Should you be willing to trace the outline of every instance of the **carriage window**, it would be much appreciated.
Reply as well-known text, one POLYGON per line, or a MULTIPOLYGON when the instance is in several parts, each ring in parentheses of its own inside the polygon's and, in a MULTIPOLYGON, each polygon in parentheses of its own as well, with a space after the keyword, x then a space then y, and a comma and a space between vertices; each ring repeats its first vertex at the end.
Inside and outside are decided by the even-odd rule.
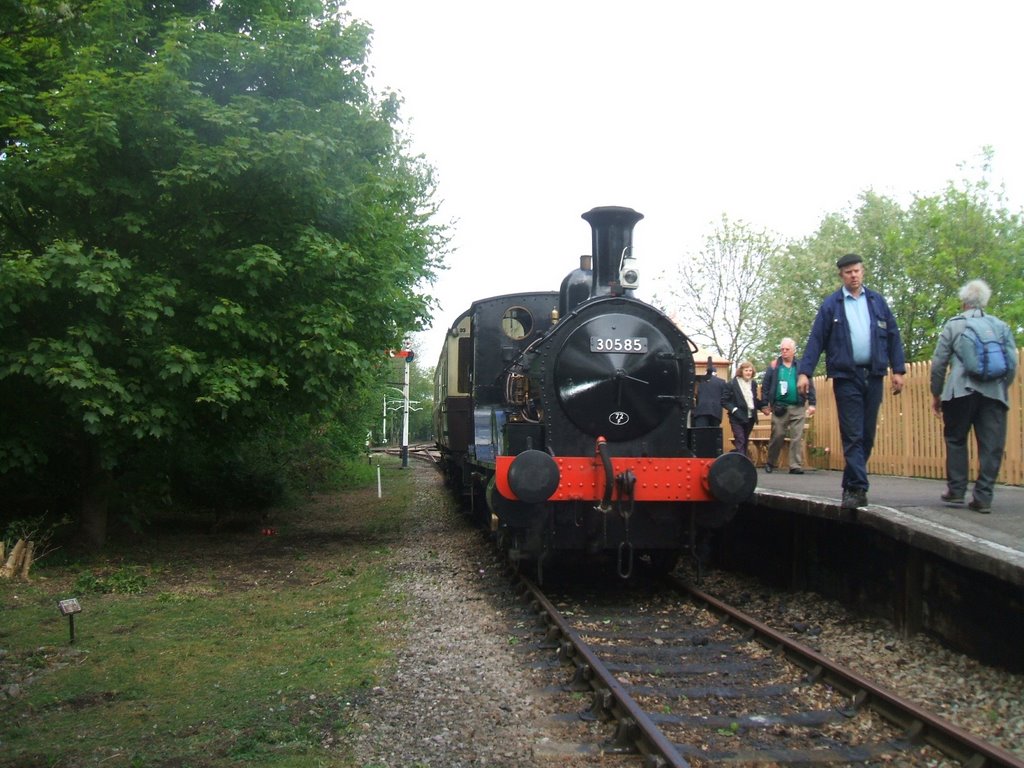
POLYGON ((501 327, 506 336, 514 340, 519 340, 524 338, 529 335, 532 330, 533 321, 532 316, 528 310, 522 307, 509 307, 502 316, 501 327))
POLYGON ((473 340, 468 337, 463 337, 458 340, 458 355, 457 388, 458 393, 463 394, 467 394, 471 393, 472 385, 472 380, 473 340))

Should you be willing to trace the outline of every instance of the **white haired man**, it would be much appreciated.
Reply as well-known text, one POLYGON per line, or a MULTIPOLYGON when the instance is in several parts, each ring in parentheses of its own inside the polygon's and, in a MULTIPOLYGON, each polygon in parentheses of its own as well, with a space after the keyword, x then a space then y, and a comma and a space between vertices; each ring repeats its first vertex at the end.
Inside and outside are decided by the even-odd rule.
POLYGON ((1007 324, 984 311, 991 297, 991 289, 983 280, 971 280, 959 290, 962 312, 948 320, 941 331, 931 362, 930 381, 934 412, 943 419, 943 434, 946 446, 947 490, 940 496, 943 501, 953 504, 963 503, 968 481, 968 434, 973 427, 978 450, 979 468, 969 508, 978 513, 990 513, 994 487, 1001 466, 1007 431, 1008 389, 1014 378, 1018 363, 1016 343, 1007 324), (999 379, 984 381, 970 375, 954 351, 957 339, 966 329, 968 318, 984 316, 1006 349, 1006 375, 999 379))
POLYGON ((764 374, 762 384, 763 413, 771 416, 772 429, 764 470, 770 474, 777 465, 786 437, 790 436, 789 455, 789 474, 804 474, 803 463, 803 435, 807 417, 812 416, 816 409, 816 394, 813 382, 809 384, 807 392, 797 392, 798 369, 795 358, 796 342, 787 336, 780 343, 780 354, 764 374))

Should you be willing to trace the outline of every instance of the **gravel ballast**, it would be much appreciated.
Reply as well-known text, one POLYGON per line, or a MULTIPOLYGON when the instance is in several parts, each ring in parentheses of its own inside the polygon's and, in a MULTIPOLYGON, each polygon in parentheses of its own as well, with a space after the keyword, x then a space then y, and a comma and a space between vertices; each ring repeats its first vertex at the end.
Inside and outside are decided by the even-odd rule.
MULTIPOLYGON (((403 622, 386 621, 380 631, 397 633, 398 647, 393 665, 370 694, 350 708, 357 764, 370 768, 445 766, 571 766, 628 764, 620 757, 575 751, 579 743, 589 740, 596 750, 611 731, 607 724, 572 722, 570 701, 551 689, 567 679, 567 671, 532 667, 514 641, 523 608, 510 593, 508 578, 482 539, 454 510, 436 471, 416 462, 417 490, 413 520, 394 552, 394 604, 403 622)), ((973 733, 1024 758, 1024 677, 981 665, 922 636, 904 639, 882 622, 854 617, 837 605, 811 594, 777 593, 736 576, 713 573, 701 587, 728 600, 730 595, 749 595, 740 608, 973 733)))

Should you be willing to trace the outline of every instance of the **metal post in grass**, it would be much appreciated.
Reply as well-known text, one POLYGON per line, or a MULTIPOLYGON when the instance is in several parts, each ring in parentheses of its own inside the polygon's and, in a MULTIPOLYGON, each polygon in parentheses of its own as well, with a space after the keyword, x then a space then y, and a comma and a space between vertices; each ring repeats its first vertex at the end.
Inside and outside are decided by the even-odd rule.
POLYGON ((81 612, 81 606, 76 598, 72 598, 59 601, 59 607, 61 614, 68 617, 69 621, 70 639, 69 643, 73 644, 75 640, 74 617, 76 613, 81 612))

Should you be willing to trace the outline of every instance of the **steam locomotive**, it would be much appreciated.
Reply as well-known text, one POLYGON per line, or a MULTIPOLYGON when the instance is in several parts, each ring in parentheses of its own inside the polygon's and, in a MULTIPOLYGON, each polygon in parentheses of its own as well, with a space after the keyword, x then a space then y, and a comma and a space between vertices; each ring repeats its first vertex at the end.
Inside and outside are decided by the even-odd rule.
POLYGON ((545 562, 575 556, 612 563, 622 577, 630 577, 640 562, 662 572, 673 568, 682 554, 694 551, 697 530, 722 525, 754 491, 757 471, 745 455, 722 452, 722 429, 690 426, 696 380, 693 343, 663 312, 633 297, 640 277, 632 247, 633 229, 643 215, 627 207, 597 207, 582 215, 592 229, 592 253, 564 278, 559 291, 510 294, 475 300, 448 330, 435 374, 434 431, 446 479, 463 497, 466 511, 491 529, 513 559, 535 563, 539 579, 545 562))

